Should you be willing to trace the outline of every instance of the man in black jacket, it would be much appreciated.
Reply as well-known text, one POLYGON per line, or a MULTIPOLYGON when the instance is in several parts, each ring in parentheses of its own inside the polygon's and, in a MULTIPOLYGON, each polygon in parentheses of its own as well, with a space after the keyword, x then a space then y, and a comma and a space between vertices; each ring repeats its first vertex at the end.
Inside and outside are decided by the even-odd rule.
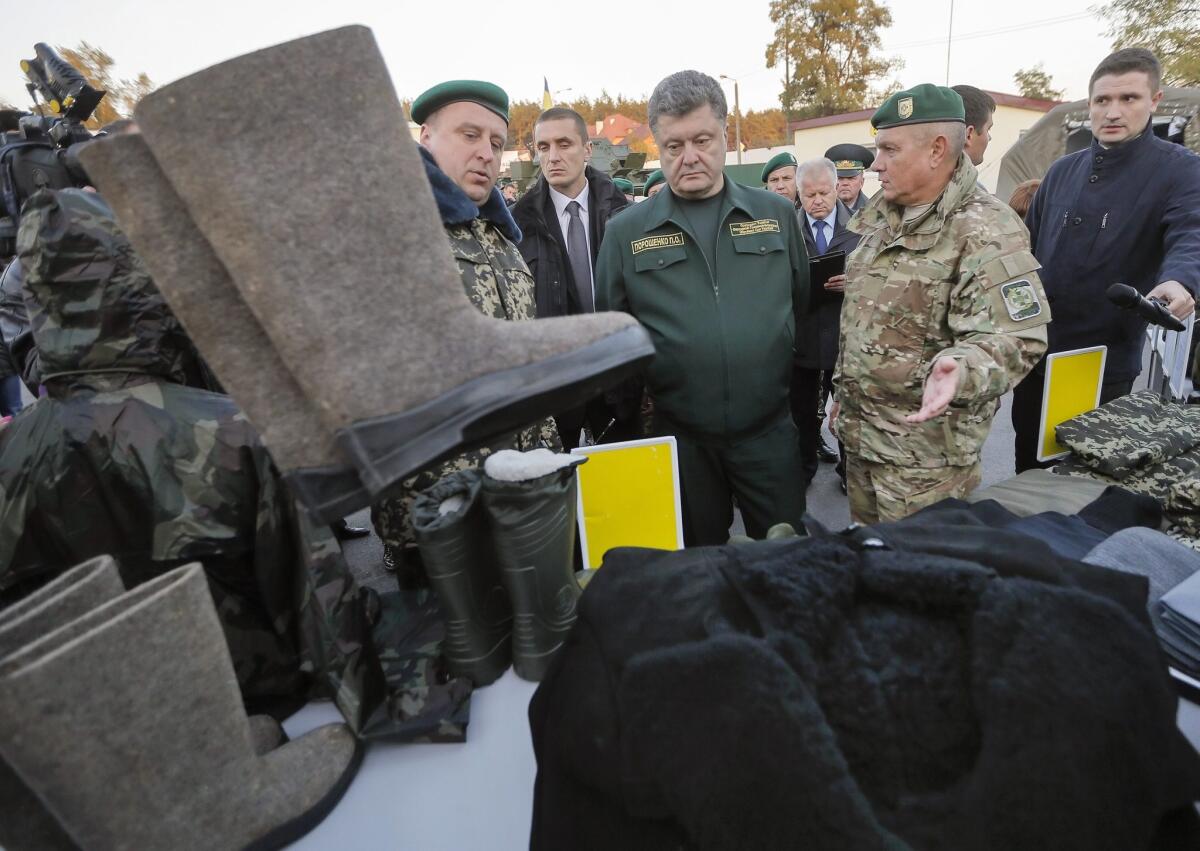
MULTIPOLYGON (((515 203, 511 211, 524 236, 518 247, 534 278, 537 318, 589 313, 595 311, 594 274, 596 259, 608 219, 629 204, 625 197, 608 176, 589 167, 591 145, 583 118, 571 109, 556 107, 542 112, 534 126, 534 140, 542 172, 536 184, 515 203)), ((632 400, 618 411, 599 397, 586 406, 554 417, 565 449, 579 445, 581 428, 589 425, 594 439, 619 440, 635 436, 632 431, 638 416, 638 403, 632 400)))
MULTIPOLYGON (((801 457, 808 482, 815 476, 819 459, 839 460, 824 443, 821 433, 826 398, 832 394, 832 374, 837 362, 840 318, 845 278, 843 273, 824 281, 811 280, 810 285, 812 300, 811 309, 797 328, 797 341, 790 398, 794 420, 800 435, 801 457)), ((838 174, 832 160, 822 158, 805 162, 797 168, 796 181, 801 209, 801 228, 809 258, 835 252, 849 253, 857 246, 860 235, 845 228, 853 213, 837 196, 838 174)), ((844 482, 844 461, 839 461, 838 471, 844 482)))
MULTIPOLYGON (((1111 304, 1104 293, 1112 283, 1125 283, 1150 298, 1161 298, 1176 317, 1183 319, 1192 313, 1200 283, 1200 158, 1185 148, 1155 137, 1151 119, 1162 95, 1160 64, 1151 52, 1142 48, 1127 48, 1109 55, 1094 71, 1089 84, 1089 107, 1093 140, 1091 147, 1060 158, 1049 169, 1026 216, 1032 252, 1042 266, 1040 275, 1055 318, 1048 331, 1048 354, 1103 344, 1108 347, 1100 404, 1129 392, 1140 370, 1146 321, 1111 304)), ((1017 473, 1035 466, 1045 373, 1041 363, 1014 390, 1012 409, 1017 473)))

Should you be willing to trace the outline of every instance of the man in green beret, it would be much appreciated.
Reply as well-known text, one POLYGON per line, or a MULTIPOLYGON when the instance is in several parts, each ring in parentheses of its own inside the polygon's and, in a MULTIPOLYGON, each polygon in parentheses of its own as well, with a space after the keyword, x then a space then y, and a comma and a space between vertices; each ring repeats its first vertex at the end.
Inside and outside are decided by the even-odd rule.
POLYGON ((977 187, 977 171, 964 152, 966 133, 962 98, 949 88, 926 84, 892 95, 874 115, 877 155, 871 168, 879 174, 882 189, 849 224, 863 238, 848 263, 831 421, 845 448, 851 517, 862 524, 898 519, 944 498, 966 496, 980 481, 980 451, 1003 394, 1030 371, 1045 349, 1050 312, 1023 222, 1009 207, 977 187))
MULTIPOLYGON (((497 186, 502 151, 508 135, 508 97, 500 87, 483 81, 457 80, 438 84, 414 99, 411 110, 412 121, 421 124, 420 145, 427 175, 467 296, 482 313, 495 318, 519 321, 535 320, 534 283, 516 246, 522 236, 497 186)), ((487 455, 501 449, 529 450, 542 446, 562 450, 553 421, 548 419, 513 434, 509 438, 436 464, 405 481, 398 493, 377 503, 372 510, 372 521, 384 545, 384 567, 401 571, 402 584, 423 582, 408 511, 416 493, 454 471, 480 466, 487 455)))
POLYGON ((789 152, 782 152, 772 157, 763 168, 760 178, 767 190, 782 196, 791 202, 794 207, 798 207, 798 191, 796 179, 797 165, 797 159, 789 152))
POLYGON ((833 146, 825 152, 825 158, 831 160, 835 165, 837 176, 837 197, 852 213, 856 213, 866 205, 868 199, 862 191, 865 177, 865 171, 871 164, 874 159, 874 154, 863 146, 850 143, 844 143, 833 146))
POLYGON ((666 180, 662 169, 657 169, 648 175, 643 187, 643 193, 645 198, 650 198, 666 187, 666 180))
POLYGON ((740 186, 724 176, 727 105, 719 82, 697 71, 680 71, 659 82, 648 103, 648 122, 659 150, 667 188, 610 220, 597 263, 597 309, 628 311, 646 327, 657 350, 645 373, 658 433, 676 437, 685 541, 689 546, 724 543, 728 539, 735 498, 750 536, 762 539, 770 526, 784 521, 799 529, 805 505, 797 432, 788 405, 796 316, 808 308, 808 261, 793 204, 772 193, 740 186))
POLYGON ((629 203, 634 203, 636 199, 634 188, 634 184, 629 180, 625 178, 613 178, 614 185, 622 192, 629 203))

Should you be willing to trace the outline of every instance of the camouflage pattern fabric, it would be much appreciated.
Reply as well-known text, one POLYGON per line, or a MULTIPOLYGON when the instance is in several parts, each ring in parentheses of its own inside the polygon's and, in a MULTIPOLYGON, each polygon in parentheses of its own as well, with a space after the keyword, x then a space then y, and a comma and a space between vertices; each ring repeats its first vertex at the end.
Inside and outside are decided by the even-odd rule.
POLYGON ((1118 399, 1063 423, 1056 430, 1056 438, 1072 452, 1054 467, 1054 473, 1089 477, 1154 497, 1163 504, 1166 519, 1175 538, 1195 548, 1200 548, 1200 408, 1161 401, 1153 391, 1141 391, 1118 399))
POLYGON ((470 681, 449 677, 441 650, 446 628, 435 596, 427 589, 379 594, 354 582, 339 544, 327 526, 314 526, 299 503, 293 503, 291 515, 298 554, 296 579, 288 585, 296 592, 302 669, 314 679, 313 695, 333 699, 350 727, 362 738, 396 741, 457 742, 465 741, 472 688, 470 681))
MULTIPOLYGON (((446 231, 468 298, 483 314, 498 319, 522 321, 535 319, 534 282, 518 249, 494 224, 482 218, 477 218, 468 223, 447 226, 446 231)), ((488 454, 504 449, 527 451, 542 446, 559 453, 562 448, 553 419, 547 418, 514 434, 510 438, 480 447, 428 467, 402 482, 395 494, 381 500, 372 507, 372 523, 384 544, 399 549, 416 544, 408 514, 416 493, 431 487, 444 476, 461 470, 481 467, 488 454)))
POLYGON ((851 520, 865 525, 898 520, 947 498, 964 498, 979 485, 982 475, 980 463, 963 466, 946 466, 934 468, 911 468, 879 463, 848 455, 846 460, 847 488, 851 520))
POLYGON ((1119 480, 1146 468, 1160 464, 1200 444, 1200 407, 1164 402, 1155 391, 1143 390, 1113 400, 1100 407, 1060 424, 1056 429, 1056 439, 1082 462, 1099 472, 1119 480))
POLYGON ((937 202, 921 216, 905 222, 903 208, 886 201, 881 192, 849 222, 849 228, 863 236, 856 250, 850 255, 841 321, 839 357, 834 376, 835 394, 841 405, 837 430, 848 454, 873 462, 913 468, 962 467, 976 463, 1002 395, 1031 370, 1046 349, 1046 328, 1050 312, 1023 222, 1011 209, 977 187, 977 171, 963 155, 951 181, 937 202), (906 424, 904 417, 920 409, 925 380, 934 361, 940 357, 956 358, 963 372, 958 392, 946 414, 921 424, 906 424))
POLYGON ((71 189, 38 191, 25 203, 16 244, 28 320, 37 341, 41 381, 72 371, 97 372, 118 363, 122 371, 153 374, 176 383, 218 391, 220 387, 156 287, 142 261, 116 223, 111 210, 98 193, 71 189), (107 281, 109 286, 97 287, 96 281, 107 281))
POLYGON ((77 563, 100 554, 113 554, 129 587, 193 560, 202 563, 248 708, 284 714, 315 695, 333 699, 357 735, 402 740, 462 740, 465 730, 471 684, 446 677, 438 657, 444 630, 434 602, 425 597, 392 600, 356 586, 330 528, 312 525, 290 497, 257 433, 229 397, 181 385, 185 343, 148 278, 129 272, 140 262, 122 252, 118 232, 92 198, 63 191, 57 207, 44 197, 22 222, 21 242, 32 263, 28 297, 37 345, 57 374, 46 379, 48 393, 0 430, 0 604, 19 598, 77 563), (65 217, 64 209, 94 214, 65 217), (54 257, 53 246, 71 247, 54 257))

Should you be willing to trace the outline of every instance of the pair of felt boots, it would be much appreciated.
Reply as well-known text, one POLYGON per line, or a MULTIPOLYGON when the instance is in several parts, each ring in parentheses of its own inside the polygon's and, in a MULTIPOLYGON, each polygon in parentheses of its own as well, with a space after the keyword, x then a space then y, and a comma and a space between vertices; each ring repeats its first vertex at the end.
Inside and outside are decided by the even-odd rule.
POLYGON ((229 653, 201 566, 183 566, 125 592, 113 558, 103 555, 68 571, 43 588, 0 613, 0 846, 8 851, 75 849, 278 849, 308 832, 333 808, 352 779, 360 759, 360 745, 345 724, 327 725, 290 742, 277 722, 267 716, 246 716, 229 653))
POLYGON ((532 453, 502 452, 488 458, 483 472, 474 469, 455 472, 415 498, 410 515, 427 577, 440 602, 447 629, 443 649, 451 675, 468 677, 477 687, 492 683, 512 664, 519 677, 540 682, 575 621, 580 588, 574 572, 577 483, 575 467, 587 459, 536 450, 532 453))
POLYGON ((242 56, 165 86, 141 100, 135 112, 136 129, 90 142, 78 154, 89 176, 109 204, 170 305, 226 389, 258 429, 276 462, 316 521, 327 523, 374 502, 407 475, 455 452, 493 441, 555 412, 571 409, 641 368, 654 352, 648 333, 629 315, 615 312, 514 323, 486 316, 468 301, 423 164, 371 30, 348 26, 242 56))

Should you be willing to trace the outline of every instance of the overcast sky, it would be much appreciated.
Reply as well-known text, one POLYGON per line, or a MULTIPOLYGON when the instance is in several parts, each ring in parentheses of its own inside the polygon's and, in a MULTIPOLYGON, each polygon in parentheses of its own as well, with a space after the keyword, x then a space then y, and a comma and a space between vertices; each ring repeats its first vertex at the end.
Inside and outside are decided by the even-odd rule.
MULTIPOLYGON (((765 68, 764 49, 772 35, 767 0, 728 0, 724 4, 665 2, 552 4, 481 2, 474 0, 427 2, 348 0, 321 2, 262 0, 206 0, 200 3, 55 0, 52 15, 30 0, 7 0, 0 40, 0 98, 22 106, 29 103, 18 61, 32 56, 35 41, 70 47, 84 40, 103 48, 116 59, 118 76, 131 77, 144 70, 159 85, 228 58, 302 35, 352 23, 373 27, 401 97, 412 97, 434 83, 451 78, 483 78, 503 86, 512 99, 540 99, 544 75, 563 101, 581 94, 647 95, 662 76, 685 67, 739 78, 742 109, 777 107, 782 72, 765 68)), ((1088 11, 1095 2, 1027 0, 956 0, 949 81, 1015 94, 1012 73, 1040 62, 1069 100, 1084 97, 1090 71, 1109 51, 1105 22, 1088 11)), ((896 77, 903 86, 946 81, 946 41, 951 4, 937 0, 888 0, 896 22, 882 37, 884 52, 905 62, 896 77)))

